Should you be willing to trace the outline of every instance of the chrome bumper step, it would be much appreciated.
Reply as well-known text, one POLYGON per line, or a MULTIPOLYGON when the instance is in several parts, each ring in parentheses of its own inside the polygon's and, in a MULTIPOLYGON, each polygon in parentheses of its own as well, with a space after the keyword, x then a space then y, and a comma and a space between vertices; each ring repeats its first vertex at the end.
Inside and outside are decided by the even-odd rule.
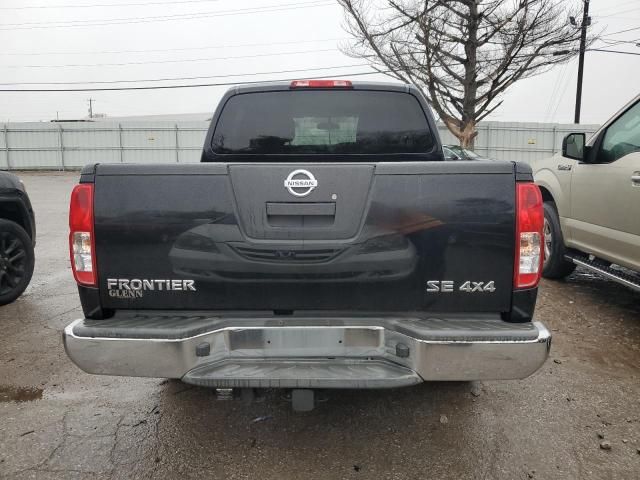
POLYGON ((129 317, 101 321, 79 320, 66 327, 63 334, 67 354, 83 370, 96 374, 172 378, 198 385, 222 388, 242 387, 323 388, 388 388, 411 385, 427 380, 478 380, 523 378, 535 372, 546 361, 552 336, 541 323, 509 324, 496 317, 466 318, 371 317, 289 317, 285 319, 245 317, 225 318, 203 316, 182 324, 182 329, 174 330, 166 318, 143 321, 139 318, 129 317), (167 332, 181 332, 168 338, 167 332))
POLYGON ((182 379, 185 383, 208 387, 249 388, 352 388, 358 389, 398 387, 414 385, 423 381, 412 369, 385 360, 327 359, 286 358, 288 359, 253 359, 229 360, 196 368, 188 372, 182 379))

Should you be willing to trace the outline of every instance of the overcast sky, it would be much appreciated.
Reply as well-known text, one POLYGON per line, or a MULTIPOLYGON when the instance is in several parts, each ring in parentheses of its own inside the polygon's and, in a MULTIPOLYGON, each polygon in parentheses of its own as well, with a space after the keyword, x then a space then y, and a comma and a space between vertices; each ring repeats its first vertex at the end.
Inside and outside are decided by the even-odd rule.
MULTIPOLYGON (((68 83, 126 80, 148 80, 130 85, 212 83, 321 76, 349 78, 349 74, 372 71, 362 61, 345 56, 337 47, 340 42, 348 41, 341 9, 334 0, 31 0, 0 0, 0 88, 59 88, 68 83), (162 78, 176 79, 187 77, 210 77, 206 78, 150 82, 162 78), (57 82, 62 84, 39 85, 43 82, 57 82)), ((35 121, 56 118, 82 118, 87 116, 87 98, 95 99, 94 112, 116 116, 211 112, 227 86, 148 91, 23 93, 0 92, 0 121, 35 121)), ((576 88, 577 60, 542 75, 518 83, 506 94, 504 104, 489 119, 501 121, 572 122, 576 88)), ((588 51, 586 56, 582 123, 601 123, 640 91, 640 56, 588 51)), ((640 0, 591 0, 590 8, 595 30, 604 30, 606 41, 592 47, 640 53, 640 48, 631 41, 640 42, 640 0), (612 46, 613 41, 626 41, 612 46)), ((377 74, 358 78, 372 80, 386 80, 384 76, 377 74)))

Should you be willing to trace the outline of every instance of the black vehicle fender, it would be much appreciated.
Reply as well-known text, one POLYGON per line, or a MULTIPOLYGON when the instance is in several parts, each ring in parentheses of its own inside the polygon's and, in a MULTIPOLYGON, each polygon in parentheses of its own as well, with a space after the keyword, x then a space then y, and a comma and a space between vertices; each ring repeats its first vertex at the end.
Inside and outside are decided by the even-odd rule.
POLYGON ((29 208, 24 201, 20 191, 15 191, 11 193, 4 192, 0 193, 0 218, 12 221, 22 227, 27 233, 32 240, 32 241, 35 246, 35 226, 31 219, 32 219, 33 213, 29 211, 29 208))

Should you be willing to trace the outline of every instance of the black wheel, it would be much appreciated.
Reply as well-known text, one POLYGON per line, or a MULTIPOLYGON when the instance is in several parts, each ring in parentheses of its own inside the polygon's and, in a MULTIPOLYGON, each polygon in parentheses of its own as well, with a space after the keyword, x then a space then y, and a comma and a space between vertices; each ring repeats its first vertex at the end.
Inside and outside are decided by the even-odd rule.
POLYGON ((35 262, 33 246, 31 239, 24 229, 19 225, 11 221, 0 219, 0 306, 13 302, 24 292, 31 279, 35 262))
POLYGON ((544 259, 542 275, 546 278, 553 279, 563 278, 569 275, 575 270, 576 266, 573 262, 567 261, 564 257, 566 251, 564 241, 556 208, 554 202, 544 202, 544 227, 543 232, 544 254, 544 259))

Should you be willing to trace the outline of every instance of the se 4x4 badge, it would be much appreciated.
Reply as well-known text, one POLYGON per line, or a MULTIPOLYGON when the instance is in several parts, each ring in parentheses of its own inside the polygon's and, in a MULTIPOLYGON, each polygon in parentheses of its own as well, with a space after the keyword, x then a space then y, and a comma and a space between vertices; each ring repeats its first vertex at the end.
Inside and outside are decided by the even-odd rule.
POLYGON ((431 281, 427 281, 427 286, 426 291, 430 293, 438 292, 447 293, 453 293, 455 290, 467 293, 487 292, 492 293, 496 290, 494 281, 484 282, 464 281, 457 289, 454 281, 431 281))

